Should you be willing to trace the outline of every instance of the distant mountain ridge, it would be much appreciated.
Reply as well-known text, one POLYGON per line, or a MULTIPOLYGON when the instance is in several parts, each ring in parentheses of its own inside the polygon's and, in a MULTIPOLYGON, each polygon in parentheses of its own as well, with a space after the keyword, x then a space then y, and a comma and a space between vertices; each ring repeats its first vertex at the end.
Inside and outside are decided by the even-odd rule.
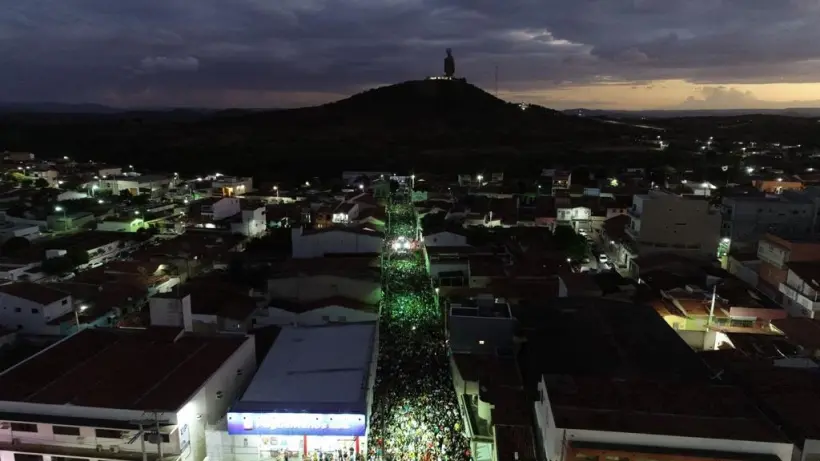
POLYGON ((753 115, 777 115, 795 117, 820 117, 820 107, 817 108, 797 108, 775 109, 725 109, 703 110, 683 110, 679 109, 661 110, 637 110, 633 111, 625 110, 588 109, 580 108, 563 110, 562 113, 569 115, 599 117, 638 118, 672 118, 695 117, 719 117, 753 115))

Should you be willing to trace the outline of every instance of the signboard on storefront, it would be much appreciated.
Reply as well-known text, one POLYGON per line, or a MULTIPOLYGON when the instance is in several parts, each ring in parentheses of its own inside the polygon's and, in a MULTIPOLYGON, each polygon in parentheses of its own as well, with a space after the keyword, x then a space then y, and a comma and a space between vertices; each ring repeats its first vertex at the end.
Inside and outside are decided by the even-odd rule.
POLYGON ((366 416, 359 414, 323 414, 301 413, 246 413, 228 412, 228 433, 232 435, 248 434, 261 435, 303 435, 326 436, 364 436, 366 432, 366 416))

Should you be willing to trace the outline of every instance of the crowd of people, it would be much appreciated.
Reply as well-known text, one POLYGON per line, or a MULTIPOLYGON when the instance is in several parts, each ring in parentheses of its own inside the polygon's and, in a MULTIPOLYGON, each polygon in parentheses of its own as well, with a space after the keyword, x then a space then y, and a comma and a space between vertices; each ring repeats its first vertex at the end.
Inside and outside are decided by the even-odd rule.
MULTIPOLYGON (((422 461, 468 461, 472 459, 469 442, 464 433, 463 423, 451 377, 442 315, 438 306, 423 254, 417 253, 391 258, 389 254, 382 263, 384 294, 380 330, 379 358, 369 436, 368 457, 373 460, 422 461)), ((391 225, 416 226, 415 214, 400 213, 401 219, 393 219, 391 225)))

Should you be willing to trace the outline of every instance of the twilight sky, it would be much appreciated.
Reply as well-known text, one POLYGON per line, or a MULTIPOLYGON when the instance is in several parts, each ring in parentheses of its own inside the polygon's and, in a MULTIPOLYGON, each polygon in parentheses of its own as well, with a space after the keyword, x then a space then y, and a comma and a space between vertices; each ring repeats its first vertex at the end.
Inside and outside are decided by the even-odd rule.
POLYGON ((441 73, 445 47, 453 47, 459 75, 492 92, 495 66, 499 67, 499 93, 504 99, 537 103, 556 108, 572 107, 638 109, 820 107, 820 0, 18 0, 0 7, 0 101, 92 102, 118 106, 287 107, 314 104, 345 97, 362 89, 441 73))

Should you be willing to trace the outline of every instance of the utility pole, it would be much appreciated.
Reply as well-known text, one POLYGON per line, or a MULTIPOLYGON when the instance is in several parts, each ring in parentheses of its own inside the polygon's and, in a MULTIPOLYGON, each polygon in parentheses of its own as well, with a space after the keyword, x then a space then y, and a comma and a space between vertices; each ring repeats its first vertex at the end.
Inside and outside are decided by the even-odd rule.
POLYGON ((128 441, 128 445, 132 443, 138 438, 140 439, 140 444, 142 456, 142 461, 148 461, 148 454, 146 448, 145 435, 155 433, 158 456, 156 460, 161 461, 163 457, 162 442, 162 435, 160 431, 160 423, 167 424, 167 421, 160 421, 159 416, 161 412, 157 411, 148 411, 146 417, 149 413, 152 417, 136 421, 132 421, 131 423, 137 425, 139 431, 128 441))
POLYGON ((709 314, 707 322, 707 328, 711 325, 713 318, 714 310, 716 299, 716 291, 717 285, 716 283, 713 287, 713 291, 710 305, 709 314))

